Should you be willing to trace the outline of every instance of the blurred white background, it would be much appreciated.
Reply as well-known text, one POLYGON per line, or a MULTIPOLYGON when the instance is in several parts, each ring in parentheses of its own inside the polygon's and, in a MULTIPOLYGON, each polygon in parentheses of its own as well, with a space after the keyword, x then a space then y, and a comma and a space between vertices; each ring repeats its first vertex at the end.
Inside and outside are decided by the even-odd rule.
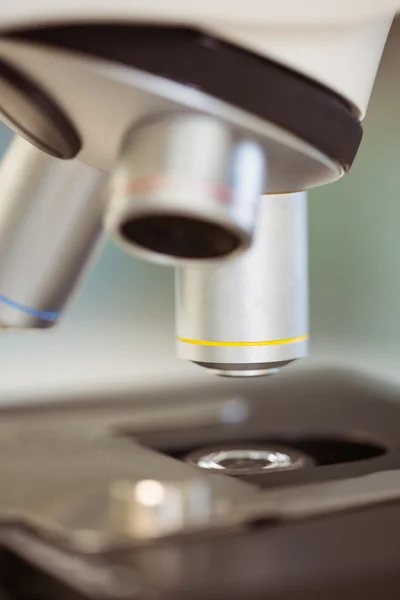
MULTIPOLYGON (((400 23, 396 23, 388 42, 365 123, 364 141, 351 174, 337 183, 310 193, 311 332, 312 336, 311 357, 293 368, 302 369, 323 365, 340 365, 366 371, 400 383, 400 116, 400 23)), ((3 333, 0 338, 0 403, 23 402, 31 398, 47 400, 88 392, 100 394, 157 385, 163 387, 172 382, 200 381, 211 376, 198 367, 177 360, 174 356, 173 270, 152 265, 125 255, 109 242, 60 326, 51 331, 39 332, 3 333)), ((10 139, 10 132, 3 127, 0 131, 0 144, 3 152, 10 139)))

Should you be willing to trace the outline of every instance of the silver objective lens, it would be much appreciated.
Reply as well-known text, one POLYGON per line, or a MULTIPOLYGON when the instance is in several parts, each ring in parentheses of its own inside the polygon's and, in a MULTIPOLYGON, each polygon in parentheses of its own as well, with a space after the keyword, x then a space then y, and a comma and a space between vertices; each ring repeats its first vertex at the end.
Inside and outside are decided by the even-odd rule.
POLYGON ((247 377, 272 374, 291 361, 307 355, 309 332, 308 305, 307 198, 305 191, 300 193, 262 196, 254 244, 244 255, 224 264, 207 267, 200 266, 179 268, 176 272, 176 323, 178 356, 199 364, 220 375, 235 377, 247 377))
POLYGON ((101 234, 104 205, 101 194, 106 178, 101 172, 78 161, 64 161, 52 158, 21 138, 16 137, 0 165, 0 327, 35 328, 49 327, 58 321, 63 307, 76 287, 101 234))
POLYGON ((110 232, 125 249, 156 261, 174 265, 180 262, 223 258, 249 246, 255 225, 259 198, 266 186, 266 161, 264 151, 257 142, 216 119, 204 115, 188 114, 164 115, 136 126, 126 136, 118 163, 111 180, 111 200, 106 222, 110 232))

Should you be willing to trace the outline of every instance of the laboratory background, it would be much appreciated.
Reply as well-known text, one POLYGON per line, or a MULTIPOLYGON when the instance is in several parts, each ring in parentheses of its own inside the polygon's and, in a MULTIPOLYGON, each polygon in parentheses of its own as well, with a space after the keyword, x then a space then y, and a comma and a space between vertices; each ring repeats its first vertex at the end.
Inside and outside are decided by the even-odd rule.
MULTIPOLYGON (((351 173, 337 183, 314 190, 309 195, 309 225, 311 341, 310 357, 298 362, 286 371, 337 367, 356 372, 366 372, 371 376, 400 386, 400 73, 398 68, 400 52, 400 21, 392 29, 382 61, 364 125, 364 139, 351 173)), ((52 330, 0 333, 0 404, 11 405, 33 401, 45 402, 86 397, 110 397, 151 388, 163 389, 195 382, 200 385, 212 376, 200 368, 175 358, 174 309, 174 274, 172 269, 155 265, 125 254, 110 241, 105 240, 92 269, 74 298, 61 324, 52 330)), ((3 154, 13 135, 2 125, 0 131, 0 149, 3 154)))

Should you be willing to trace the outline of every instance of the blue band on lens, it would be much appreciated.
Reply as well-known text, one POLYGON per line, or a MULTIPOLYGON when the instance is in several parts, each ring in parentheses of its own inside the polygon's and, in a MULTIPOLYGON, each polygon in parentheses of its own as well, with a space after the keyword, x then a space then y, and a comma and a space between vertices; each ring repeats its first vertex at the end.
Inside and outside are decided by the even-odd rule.
POLYGON ((0 295, 0 302, 31 316, 47 321, 57 321, 60 317, 62 313, 54 311, 42 311, 19 303, 15 301, 4 296, 0 295))

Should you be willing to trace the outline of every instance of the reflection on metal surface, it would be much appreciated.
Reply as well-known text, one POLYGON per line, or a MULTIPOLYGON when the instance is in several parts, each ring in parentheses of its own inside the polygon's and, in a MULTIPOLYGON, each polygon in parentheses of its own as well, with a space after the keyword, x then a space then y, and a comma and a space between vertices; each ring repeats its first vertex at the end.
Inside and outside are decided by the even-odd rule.
POLYGON ((161 504, 165 497, 165 490, 163 486, 160 482, 153 480, 144 480, 136 484, 135 493, 137 501, 145 506, 149 507, 153 507, 157 506, 161 504))
MULTIPOLYGON (((262 377, 276 374, 280 371, 280 367, 262 368, 257 368, 253 369, 244 364, 238 364, 233 368, 214 368, 214 365, 207 367, 209 371, 217 375, 222 377, 239 378, 247 378, 262 377)), ((205 363, 196 363, 204 367, 205 363)), ((287 364, 292 361, 284 362, 287 364)))
POLYGON ((296 469, 311 465, 312 461, 305 455, 294 450, 285 448, 271 446, 259 447, 250 445, 247 447, 241 447, 229 446, 217 448, 205 449, 190 454, 185 458, 189 463, 206 470, 214 472, 221 472, 227 475, 235 476, 246 475, 256 475, 271 471, 279 471, 291 469, 296 469))
POLYGON ((123 536, 129 536, 136 539, 160 537, 170 533, 182 531, 187 529, 208 527, 213 515, 213 503, 212 490, 206 481, 197 480, 190 480, 182 482, 170 482, 151 480, 145 480, 133 483, 128 480, 120 480, 111 485, 111 520, 116 531, 123 536))

